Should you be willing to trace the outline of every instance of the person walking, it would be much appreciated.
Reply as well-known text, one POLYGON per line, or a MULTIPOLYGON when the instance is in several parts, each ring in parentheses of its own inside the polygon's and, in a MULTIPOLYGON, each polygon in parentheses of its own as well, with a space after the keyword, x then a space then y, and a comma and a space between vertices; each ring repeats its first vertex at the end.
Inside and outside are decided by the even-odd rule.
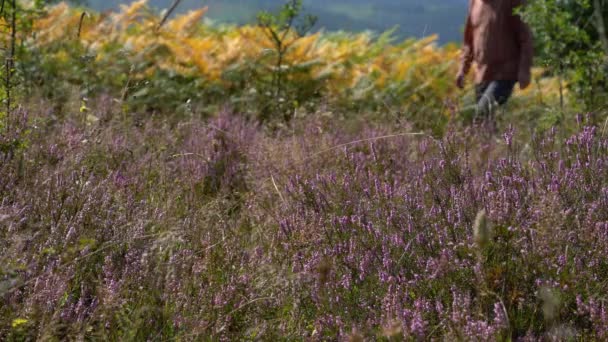
POLYGON ((476 66, 475 75, 476 113, 477 119, 492 120, 495 109, 500 105, 504 105, 511 96, 516 83, 519 83, 520 89, 525 89, 531 82, 531 68, 533 56, 533 40, 530 29, 514 11, 518 7, 522 5, 523 0, 469 0, 469 8, 464 33, 464 41, 462 49, 460 68, 456 80, 456 85, 463 90, 465 83, 465 79, 474 61, 476 66))

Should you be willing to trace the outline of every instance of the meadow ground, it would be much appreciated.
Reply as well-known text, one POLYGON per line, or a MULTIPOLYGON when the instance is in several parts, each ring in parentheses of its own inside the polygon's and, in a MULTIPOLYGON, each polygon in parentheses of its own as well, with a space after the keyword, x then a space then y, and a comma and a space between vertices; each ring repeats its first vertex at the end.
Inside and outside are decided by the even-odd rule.
POLYGON ((460 92, 452 83, 457 70, 457 46, 438 47, 432 38, 394 43, 389 33, 375 38, 367 34, 323 33, 301 36, 292 30, 283 31, 289 50, 270 39, 269 26, 220 27, 201 24, 205 8, 164 21, 141 0, 117 13, 86 13, 63 4, 19 11, 19 25, 3 25, 15 34, 2 36, 2 43, 17 42, 2 75, 0 122, 0 341, 109 340, 113 341, 232 340, 608 340, 608 131, 605 112, 575 116, 584 102, 567 82, 548 70, 534 69, 534 84, 498 112, 499 132, 492 137, 481 127, 468 125, 473 91, 460 92))
POLYGON ((556 129, 531 138, 508 128, 492 139, 474 127, 449 130, 444 138, 434 138, 402 125, 314 115, 272 132, 234 112, 222 111, 214 118, 171 121, 165 116, 124 116, 114 101, 103 97, 91 102, 97 122, 74 116, 56 117, 42 104, 35 111, 19 110, 4 141, 21 141, 11 154, 2 151, 0 169, 0 340, 108 339, 113 340, 356 339, 449 339, 478 340, 504 339, 607 339, 608 330, 605 296, 608 277, 608 138, 602 128, 587 126, 582 116, 576 133, 564 136, 556 129))

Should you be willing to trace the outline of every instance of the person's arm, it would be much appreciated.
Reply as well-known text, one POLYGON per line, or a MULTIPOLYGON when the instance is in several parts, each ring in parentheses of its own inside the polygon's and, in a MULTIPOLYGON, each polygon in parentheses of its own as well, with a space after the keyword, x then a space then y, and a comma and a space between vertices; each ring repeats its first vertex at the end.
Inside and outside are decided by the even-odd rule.
POLYGON ((460 66, 457 78, 457 85, 460 89, 464 87, 464 79, 466 75, 470 70, 473 60, 474 53, 473 38, 473 27, 471 22, 471 18, 470 11, 471 6, 469 4, 469 13, 467 16, 464 32, 464 37, 460 60, 460 66))
MULTIPOLYGON (((528 25, 523 21, 519 15, 515 14, 513 15, 514 23, 514 29, 516 33, 520 49, 519 66, 518 80, 520 84, 520 88, 523 89, 529 85, 531 81, 531 69, 533 61, 533 39, 531 31, 528 25)), ((524 1, 520 0, 513 0, 514 4, 514 8, 524 5, 524 1)))

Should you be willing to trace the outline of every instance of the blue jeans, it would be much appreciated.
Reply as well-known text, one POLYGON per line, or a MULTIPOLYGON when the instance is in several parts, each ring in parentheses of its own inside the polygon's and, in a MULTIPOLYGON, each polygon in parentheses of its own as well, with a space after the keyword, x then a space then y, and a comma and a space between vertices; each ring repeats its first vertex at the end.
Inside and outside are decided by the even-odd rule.
POLYGON ((478 84, 475 86, 476 98, 476 111, 478 116, 488 117, 492 115, 497 107, 506 103, 510 97, 517 81, 509 80, 498 80, 494 81, 484 82, 478 84))

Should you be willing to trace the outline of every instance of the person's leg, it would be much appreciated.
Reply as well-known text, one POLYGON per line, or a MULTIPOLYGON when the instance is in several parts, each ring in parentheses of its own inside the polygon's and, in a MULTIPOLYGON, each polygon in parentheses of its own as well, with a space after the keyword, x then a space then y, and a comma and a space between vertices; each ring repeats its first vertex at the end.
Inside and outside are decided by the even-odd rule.
POLYGON ((497 85, 494 96, 496 100, 499 105, 504 105, 508 101, 512 94, 517 81, 509 80, 499 80, 501 81, 496 81, 497 85))
POLYGON ((483 82, 475 85, 475 95, 476 103, 480 103, 479 102, 486 91, 489 85, 489 82, 483 82))
POLYGON ((491 116, 499 105, 503 105, 507 102, 513 91, 516 81, 504 80, 498 80, 487 83, 488 84, 483 83, 476 86, 477 104, 477 112, 478 116, 487 117, 491 116))

